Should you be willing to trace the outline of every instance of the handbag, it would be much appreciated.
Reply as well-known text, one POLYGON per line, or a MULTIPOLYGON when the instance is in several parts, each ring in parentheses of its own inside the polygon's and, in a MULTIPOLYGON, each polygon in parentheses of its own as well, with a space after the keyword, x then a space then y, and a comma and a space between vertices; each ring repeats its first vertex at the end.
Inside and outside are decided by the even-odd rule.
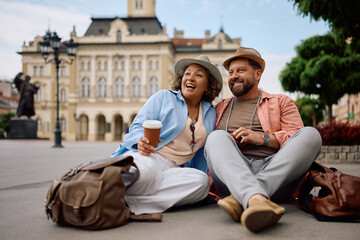
POLYGON ((70 226, 91 230, 105 229, 124 225, 129 219, 144 221, 161 221, 163 216, 159 213, 151 214, 135 215, 130 213, 130 209, 126 206, 124 198, 125 191, 134 184, 139 177, 140 172, 133 160, 132 156, 107 158, 79 165, 71 169, 58 180, 53 181, 48 191, 45 201, 45 210, 48 218, 60 225, 70 226), (137 168, 137 174, 131 184, 125 187, 122 177, 122 174, 129 172, 131 166, 137 168))
POLYGON ((301 208, 314 215, 315 218, 320 221, 355 221, 360 219, 360 177, 352 176, 341 172, 336 169, 327 167, 317 163, 313 163, 300 189, 299 188, 298 202, 301 208))

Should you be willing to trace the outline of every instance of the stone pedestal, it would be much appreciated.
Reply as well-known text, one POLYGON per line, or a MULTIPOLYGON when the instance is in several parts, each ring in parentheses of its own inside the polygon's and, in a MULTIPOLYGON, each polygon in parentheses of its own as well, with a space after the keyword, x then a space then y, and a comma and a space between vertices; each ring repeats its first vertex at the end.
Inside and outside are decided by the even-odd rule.
POLYGON ((8 138, 13 139, 36 139, 37 137, 37 121, 35 120, 29 119, 15 118, 11 118, 10 123, 10 130, 8 136, 8 138))

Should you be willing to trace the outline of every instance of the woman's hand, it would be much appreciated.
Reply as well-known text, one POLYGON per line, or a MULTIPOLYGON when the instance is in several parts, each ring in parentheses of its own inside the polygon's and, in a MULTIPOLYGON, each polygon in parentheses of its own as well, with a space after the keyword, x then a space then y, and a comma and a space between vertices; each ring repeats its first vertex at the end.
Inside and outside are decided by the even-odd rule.
MULTIPOLYGON (((155 152, 154 148, 150 143, 149 139, 145 137, 141 137, 138 143, 137 144, 137 148, 139 153, 144 156, 149 156, 150 154, 155 152)), ((163 140, 159 139, 159 143, 163 142, 161 141, 163 140)))

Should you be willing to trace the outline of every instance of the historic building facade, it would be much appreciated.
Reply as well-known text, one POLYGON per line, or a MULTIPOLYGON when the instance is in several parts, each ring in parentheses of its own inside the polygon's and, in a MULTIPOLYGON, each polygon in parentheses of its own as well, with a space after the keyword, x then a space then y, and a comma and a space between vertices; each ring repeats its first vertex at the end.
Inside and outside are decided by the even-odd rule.
POLYGON ((350 123, 359 124, 360 124, 360 93, 356 93, 358 94, 346 94, 338 101, 337 105, 333 105, 333 112, 334 118, 336 121, 345 122, 349 121, 350 123))
MULTIPOLYGON (((241 38, 233 39, 226 35, 222 29, 212 37, 210 31, 205 31, 204 38, 183 38, 183 31, 174 29, 174 38, 169 38, 165 27, 161 25, 155 14, 155 0, 150 1, 140 0, 128 0, 128 18, 93 18, 91 23, 84 36, 77 36, 75 29, 70 34, 72 39, 79 44, 77 54, 71 65, 62 63, 59 73, 60 120, 62 132, 62 138, 66 140, 109 141, 121 141, 131 122, 148 98, 159 89, 169 89, 173 75, 173 66, 178 59, 186 57, 196 57, 201 54, 207 55, 213 63, 217 65, 223 75, 224 85, 220 98, 230 95, 227 85, 227 72, 222 66, 223 60, 231 56, 241 44, 241 38)), ((32 77, 32 82, 40 86, 36 98, 35 109, 38 122, 38 137, 53 139, 55 125, 56 103, 56 74, 54 64, 45 64, 39 49, 39 43, 43 38, 38 36, 32 42, 23 45, 21 53, 24 73, 32 77)), ((71 61, 65 52, 65 44, 60 50, 60 58, 71 61)))

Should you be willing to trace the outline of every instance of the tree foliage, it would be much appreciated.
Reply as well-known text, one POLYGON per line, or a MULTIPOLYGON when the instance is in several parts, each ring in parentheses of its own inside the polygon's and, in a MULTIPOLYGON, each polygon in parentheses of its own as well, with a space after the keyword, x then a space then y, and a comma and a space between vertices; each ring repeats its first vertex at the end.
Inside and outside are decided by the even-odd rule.
POLYGON ((329 23, 334 33, 336 33, 339 38, 338 44, 345 44, 345 40, 352 38, 351 46, 356 52, 360 53, 360 0, 287 0, 294 2, 294 5, 303 16, 310 16, 310 18, 316 20, 322 19, 329 23))
POLYGON ((295 101, 295 103, 299 110, 302 119, 305 126, 316 126, 316 124, 323 120, 323 110, 325 110, 325 105, 318 99, 311 98, 306 96, 303 97, 299 98, 295 101))
POLYGON ((9 132, 10 128, 10 119, 13 117, 15 117, 15 113, 11 112, 9 112, 5 114, 1 114, 0 117, 0 129, 1 129, 7 133, 9 132))
POLYGON ((337 103, 340 98, 345 94, 359 93, 360 89, 360 56, 347 50, 348 46, 337 43, 333 34, 327 34, 323 36, 314 36, 303 41, 296 48, 297 56, 287 63, 285 68, 280 74, 280 79, 283 89, 290 92, 302 92, 308 95, 316 94, 322 102, 328 106, 330 119, 332 118, 331 106, 337 103))

